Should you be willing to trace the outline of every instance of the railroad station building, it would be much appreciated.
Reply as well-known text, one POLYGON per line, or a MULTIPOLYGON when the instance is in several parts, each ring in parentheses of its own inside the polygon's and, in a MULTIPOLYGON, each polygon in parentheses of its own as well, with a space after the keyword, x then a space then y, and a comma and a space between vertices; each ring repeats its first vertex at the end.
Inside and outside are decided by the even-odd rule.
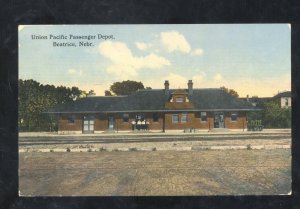
POLYGON ((115 132, 131 132, 140 131, 159 132, 178 131, 182 132, 207 131, 214 129, 247 130, 247 112, 252 111, 257 109, 251 103, 235 97, 219 88, 194 89, 192 80, 189 80, 186 89, 170 89, 169 81, 165 81, 163 89, 147 89, 139 90, 130 95, 122 96, 97 96, 81 98, 71 102, 63 104, 49 110, 48 113, 58 115, 58 132, 62 134, 73 133, 92 133, 115 132))

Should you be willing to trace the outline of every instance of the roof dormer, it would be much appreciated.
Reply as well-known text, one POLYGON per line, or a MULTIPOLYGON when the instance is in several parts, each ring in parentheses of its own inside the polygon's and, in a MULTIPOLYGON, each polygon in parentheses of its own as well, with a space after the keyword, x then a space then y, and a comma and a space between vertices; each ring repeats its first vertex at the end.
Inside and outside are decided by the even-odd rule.
POLYGON ((182 89, 178 89, 171 93, 171 97, 169 101, 165 103, 165 108, 168 109, 181 109, 192 108, 195 106, 189 100, 188 96, 188 92, 186 90, 182 89))

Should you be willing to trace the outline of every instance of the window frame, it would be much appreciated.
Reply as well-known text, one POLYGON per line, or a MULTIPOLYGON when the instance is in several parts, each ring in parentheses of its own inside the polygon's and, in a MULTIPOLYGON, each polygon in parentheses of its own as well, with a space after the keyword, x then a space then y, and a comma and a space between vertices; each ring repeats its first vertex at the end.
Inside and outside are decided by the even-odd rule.
POLYGON ((172 123, 174 124, 178 124, 179 122, 179 114, 172 114, 172 123), (177 118, 177 120, 174 120, 175 115, 177 118))
POLYGON ((201 112, 200 113, 200 122, 205 123, 207 122, 207 112, 203 111, 201 112), (205 116, 202 116, 202 113, 205 113, 205 116), (202 117, 205 117, 205 120, 202 120, 202 117))
POLYGON ((182 96, 179 96, 175 97, 175 102, 178 103, 183 103, 184 101, 184 97, 182 96))
POLYGON ((123 113, 122 116, 122 122, 126 123, 129 122, 129 113, 123 113))
POLYGON ((153 122, 159 122, 160 116, 158 113, 153 113, 152 118, 153 116, 152 120, 153 118, 153 122))
POLYGON ((185 113, 181 113, 180 122, 183 123, 187 123, 188 121, 188 113, 184 112, 185 113), (183 119, 183 118, 185 118, 184 122, 183 119), (184 116, 186 117, 183 117, 184 116))
POLYGON ((289 98, 285 98, 285 107, 288 107, 289 105, 289 98))
POLYGON ((84 115, 82 120, 84 121, 82 121, 83 125, 83 132, 87 133, 92 132, 96 131, 95 130, 95 116, 93 115, 84 115))
POLYGON ((76 120, 76 116, 74 115, 68 115, 68 124, 72 125, 75 124, 76 120))
POLYGON ((231 122, 237 122, 238 120, 238 112, 231 112, 230 118, 231 122), (234 119, 233 121, 233 115, 237 116, 236 117, 235 121, 234 119))

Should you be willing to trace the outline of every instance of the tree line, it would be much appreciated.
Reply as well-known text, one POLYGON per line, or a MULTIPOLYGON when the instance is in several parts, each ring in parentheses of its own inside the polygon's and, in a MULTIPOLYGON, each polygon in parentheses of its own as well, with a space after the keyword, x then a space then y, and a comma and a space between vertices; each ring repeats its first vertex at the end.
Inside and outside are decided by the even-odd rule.
POLYGON ((44 85, 34 80, 25 80, 19 79, 18 83, 19 87, 19 94, 18 98, 19 106, 19 113, 18 126, 20 131, 57 131, 57 118, 48 114, 43 113, 50 108, 55 106, 61 104, 74 100, 78 98, 87 96, 90 93, 94 93, 91 91, 88 93, 79 89, 78 87, 74 87, 70 88, 64 86, 60 86, 56 87, 53 85, 44 85))

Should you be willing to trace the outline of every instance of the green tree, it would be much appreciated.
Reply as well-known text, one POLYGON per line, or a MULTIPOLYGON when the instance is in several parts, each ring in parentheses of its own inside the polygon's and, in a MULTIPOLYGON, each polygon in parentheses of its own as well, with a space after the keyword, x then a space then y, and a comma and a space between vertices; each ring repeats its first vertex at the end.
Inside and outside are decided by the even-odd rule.
POLYGON ((19 116, 18 123, 20 131, 53 131, 57 130, 57 119, 54 115, 44 114, 48 109, 57 105, 74 100, 82 96, 82 91, 75 87, 69 88, 62 86, 56 87, 52 85, 43 85, 38 82, 31 79, 29 80, 24 80, 20 79, 19 82, 19 116))
POLYGON ((95 96, 97 94, 93 91, 95 90, 91 90, 88 92, 88 96, 95 96))
POLYGON ((269 102, 265 102, 262 104, 263 108, 262 114, 262 118, 265 128, 290 128, 291 126, 291 108, 281 108, 278 103, 279 102, 273 101, 267 101, 269 102))
POLYGON ((227 93, 228 93, 233 96, 238 98, 239 96, 237 92, 233 89, 229 89, 224 86, 220 87, 220 89, 221 89, 227 93))
POLYGON ((109 90, 105 90, 105 96, 112 96, 112 94, 109 90))
POLYGON ((264 127, 265 128, 291 128, 291 108, 280 108, 278 102, 274 101, 264 101, 266 102, 261 102, 260 107, 263 109, 260 111, 253 111, 248 113, 247 116, 248 123, 249 123, 253 120, 261 120, 264 127))
POLYGON ((77 87, 72 87, 71 90, 71 95, 70 96, 72 100, 75 100, 81 97, 82 97, 82 92, 84 91, 82 91, 77 87))
POLYGON ((139 89, 144 89, 144 87, 143 83, 135 81, 128 80, 126 81, 112 83, 114 84, 110 86, 110 90, 116 95, 129 95, 135 92, 139 89))

